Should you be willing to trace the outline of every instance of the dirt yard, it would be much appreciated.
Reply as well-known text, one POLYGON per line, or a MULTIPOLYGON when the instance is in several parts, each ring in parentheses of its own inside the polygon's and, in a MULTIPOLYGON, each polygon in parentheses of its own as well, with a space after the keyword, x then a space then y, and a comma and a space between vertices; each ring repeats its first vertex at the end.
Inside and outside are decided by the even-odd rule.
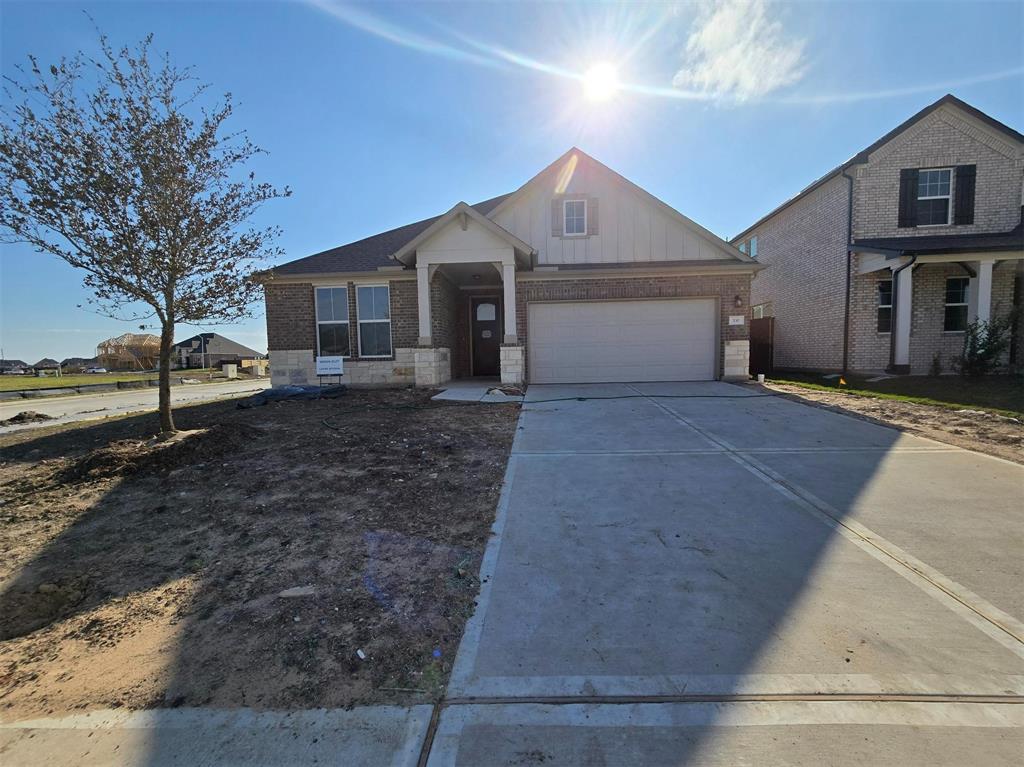
POLYGON ((353 391, 335 400, 279 402, 244 411, 225 401, 178 410, 178 426, 195 432, 170 444, 151 441, 156 416, 140 416, 75 428, 49 426, 0 438, 0 717, 15 718, 107 707, 246 706, 260 709, 332 707, 371 702, 427 702, 441 693, 479 586, 476 576, 493 517, 518 412, 517 406, 433 403, 423 391, 353 391))
POLYGON ((887 425, 928 438, 1024 464, 1024 424, 1021 420, 970 408, 956 410, 937 406, 837 392, 815 390, 791 385, 772 383, 766 386, 770 390, 783 393, 795 400, 887 425))

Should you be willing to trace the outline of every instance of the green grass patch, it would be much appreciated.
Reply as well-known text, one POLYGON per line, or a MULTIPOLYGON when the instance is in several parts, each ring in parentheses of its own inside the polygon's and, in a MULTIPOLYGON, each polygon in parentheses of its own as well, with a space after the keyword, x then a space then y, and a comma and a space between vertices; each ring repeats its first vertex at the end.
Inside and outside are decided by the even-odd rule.
POLYGON ((69 374, 58 377, 54 376, 45 376, 41 377, 25 375, 6 375, 0 376, 0 391, 10 391, 34 389, 59 388, 71 387, 92 384, 108 384, 123 381, 144 380, 157 377, 156 373, 129 373, 125 374, 69 374))
MULTIPOLYGON (((142 373, 66 374, 60 377, 49 375, 40 377, 27 375, 0 375, 0 391, 9 391, 68 388, 93 384, 113 384, 119 382, 147 380, 156 380, 159 374, 156 370, 142 373)), ((204 383, 215 381, 223 382, 229 380, 221 374, 220 369, 181 369, 171 371, 171 383, 176 384, 180 378, 192 378, 204 383)))
POLYGON ((845 375, 846 385, 839 385, 839 378, 825 378, 820 375, 794 373, 771 379, 771 383, 788 384, 821 391, 840 391, 851 394, 956 409, 979 409, 1017 418, 1024 417, 1024 380, 1019 376, 988 376, 981 378, 968 378, 957 376, 900 376, 869 382, 865 376, 845 375))

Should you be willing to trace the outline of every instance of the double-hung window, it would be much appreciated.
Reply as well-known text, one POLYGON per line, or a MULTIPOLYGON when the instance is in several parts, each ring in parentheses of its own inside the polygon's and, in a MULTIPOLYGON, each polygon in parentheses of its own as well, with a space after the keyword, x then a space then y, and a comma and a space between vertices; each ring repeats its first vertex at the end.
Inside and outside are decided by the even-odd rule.
POLYGON ((749 240, 748 254, 751 258, 755 259, 757 258, 758 248, 757 237, 755 236, 749 240))
POLYGON ((389 286, 385 285, 376 285, 372 286, 357 286, 356 291, 360 357, 391 357, 392 350, 389 286))
POLYGON ((318 287, 315 294, 318 352, 318 356, 350 356, 348 288, 344 287, 318 287))
POLYGON ((917 207, 917 226, 945 225, 950 223, 951 196, 951 185, 952 169, 930 169, 919 171, 918 176, 917 207))
POLYGON ((586 235, 587 231, 587 204, 586 200, 565 200, 563 203, 563 210, 564 234, 567 236, 579 236, 586 235))
POLYGON ((968 293, 969 279, 965 277, 947 278, 946 285, 943 331, 948 332, 962 332, 966 329, 968 322, 968 293))
POLYGON ((892 315, 893 280, 879 280, 877 287, 878 293, 877 320, 877 332, 882 333, 891 333, 892 315))

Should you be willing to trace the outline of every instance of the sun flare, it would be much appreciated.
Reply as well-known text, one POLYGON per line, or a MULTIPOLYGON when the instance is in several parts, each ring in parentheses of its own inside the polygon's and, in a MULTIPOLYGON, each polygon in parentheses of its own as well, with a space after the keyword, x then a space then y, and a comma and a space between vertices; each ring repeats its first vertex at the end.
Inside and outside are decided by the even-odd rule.
POLYGON ((584 73, 582 81, 585 99, 594 102, 604 102, 612 98, 619 90, 618 70, 608 61, 595 64, 584 73))

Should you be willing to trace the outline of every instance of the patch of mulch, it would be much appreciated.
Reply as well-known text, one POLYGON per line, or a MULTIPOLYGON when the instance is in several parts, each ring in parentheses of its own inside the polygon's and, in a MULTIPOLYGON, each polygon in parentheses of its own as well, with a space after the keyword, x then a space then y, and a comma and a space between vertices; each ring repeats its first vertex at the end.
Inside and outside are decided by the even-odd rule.
POLYGON ((781 393, 800 402, 898 428, 912 434, 1024 464, 1024 424, 1021 420, 977 409, 953 409, 930 405, 837 392, 813 390, 797 386, 768 383, 765 388, 781 393))
POLYGON ((84 426, 50 426, 0 437, 0 690, 0 716, 17 718, 102 707, 202 706, 272 708, 337 707, 369 702, 411 703, 428 701, 441 694, 478 589, 477 571, 491 526, 519 406, 433 403, 429 391, 351 391, 337 400, 283 401, 244 411, 225 401, 178 410, 177 424, 191 433, 170 442, 154 440, 155 415, 140 416, 84 426))

